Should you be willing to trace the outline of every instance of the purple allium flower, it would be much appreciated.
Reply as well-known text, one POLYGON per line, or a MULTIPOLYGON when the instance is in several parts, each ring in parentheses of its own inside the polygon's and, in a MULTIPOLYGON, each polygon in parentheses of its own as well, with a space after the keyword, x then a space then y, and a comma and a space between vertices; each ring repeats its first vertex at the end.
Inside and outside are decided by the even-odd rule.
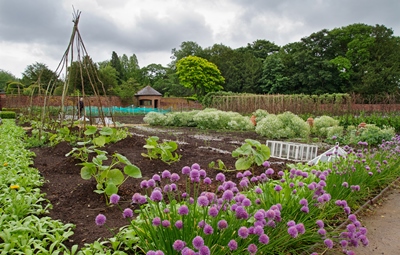
POLYGON ((269 166, 271 165, 269 161, 264 161, 262 165, 267 168, 271 167, 269 166))
POLYGON ((269 238, 266 234, 262 234, 261 236, 260 234, 259 241, 260 243, 264 244, 268 244, 269 242, 269 238))
POLYGON ((186 245, 186 243, 184 241, 180 240, 176 240, 173 244, 173 249, 177 251, 179 251, 183 250, 183 249, 186 245))
POLYGON ((223 199, 227 201, 231 201, 232 200, 234 195, 232 191, 230 190, 225 190, 222 196, 223 199))
POLYGON ((291 227, 296 225, 295 221, 294 220, 290 220, 287 224, 288 227, 291 227))
POLYGON ((324 222, 321 220, 317 220, 316 223, 319 228, 324 228, 324 222))
POLYGON ((154 179, 149 179, 147 182, 148 187, 151 187, 152 188, 156 186, 156 183, 154 179))
POLYGON ((161 179, 160 175, 156 174, 154 174, 152 178, 154 181, 161 181, 161 179))
POLYGON ((160 251, 162 250, 157 250, 155 253, 155 255, 164 255, 164 252, 160 251))
POLYGON ((183 222, 181 220, 177 220, 174 225, 176 225, 174 226, 178 229, 182 229, 183 225, 183 222))
POLYGON ((106 216, 102 214, 98 214, 95 219, 95 222, 97 226, 101 226, 105 224, 106 220, 106 216))
POLYGON ((276 214, 275 210, 271 210, 271 209, 266 212, 266 217, 269 219, 274 219, 276 215, 276 214))
POLYGON ((171 225, 169 220, 163 220, 162 222, 162 226, 167 228, 168 227, 171 225))
POLYGON ((309 213, 309 207, 307 206, 302 206, 301 211, 305 213, 309 213))
POLYGON ((168 184, 167 183, 164 187, 163 191, 166 193, 171 192, 172 191, 172 187, 168 184))
POLYGON ((265 172, 265 174, 269 175, 273 175, 274 174, 274 170, 272 168, 268 168, 265 172))
POLYGON ((170 171, 166 170, 164 170, 161 175, 162 178, 170 178, 171 176, 171 175, 170 171))
POLYGON ((304 198, 302 198, 299 203, 301 204, 299 205, 308 206, 308 200, 304 198))
POLYGON ((239 186, 244 187, 248 187, 249 182, 248 179, 244 178, 239 182, 239 186))
POLYGON ((280 185, 276 185, 274 189, 274 190, 278 192, 282 190, 282 187, 280 185))
POLYGON ((258 250, 256 245, 255 244, 251 244, 249 245, 247 250, 248 250, 250 254, 255 254, 257 251, 258 250))
POLYGON ((248 237, 249 233, 248 228, 247 228, 244 226, 243 226, 239 228, 238 233, 239 236, 244 239, 248 237))
POLYGON ((351 213, 348 217, 348 219, 354 223, 357 219, 356 215, 352 214, 351 213))
POLYGON ((203 195, 201 196, 199 196, 197 200, 198 205, 204 207, 209 205, 209 201, 207 197, 203 195))
POLYGON ((206 176, 206 171, 204 169, 200 169, 199 172, 199 174, 201 178, 205 178, 206 176))
POLYGON ((145 254, 148 255, 156 255, 156 252, 152 250, 150 250, 145 254))
POLYGON ((291 237, 296 238, 298 235, 298 231, 296 227, 297 226, 292 226, 288 228, 288 232, 291 237))
POLYGON ((204 227, 206 224, 204 220, 202 220, 198 223, 198 227, 200 228, 204 228, 204 227))
POLYGON ((237 242, 235 240, 231 240, 230 242, 229 240, 228 246, 231 251, 237 250, 238 246, 237 242))
POLYGON ((253 234, 255 234, 259 236, 262 234, 264 234, 264 230, 262 226, 255 226, 253 232, 253 234))
POLYGON ((278 174, 280 177, 284 176, 286 174, 282 171, 279 171, 278 174))
POLYGON ((155 226, 159 226, 161 223, 161 219, 159 217, 155 217, 152 221, 152 224, 155 226))
POLYGON ((360 186, 358 185, 351 185, 351 189, 354 191, 359 191, 360 190, 360 186))
POLYGON ((162 200, 163 196, 161 192, 162 191, 157 190, 153 190, 151 194, 150 199, 153 201, 158 202, 162 200))
POLYGON ((228 226, 228 224, 226 220, 220 220, 217 224, 217 225, 220 230, 223 229, 227 228, 228 226))
POLYGON ((326 230, 323 228, 319 228, 321 229, 318 229, 317 233, 322 236, 325 236, 326 234, 326 230))
POLYGON ((212 183, 211 179, 208 177, 206 177, 203 182, 205 183, 203 184, 210 185, 212 183))
POLYGON ((295 189, 291 192, 294 194, 298 193, 297 192, 297 190, 295 189))
POLYGON ((251 205, 251 200, 247 198, 245 198, 242 202, 243 206, 246 206, 247 207, 251 205))
POLYGON ((170 180, 171 182, 175 182, 179 181, 180 177, 178 174, 174 173, 172 173, 170 177, 170 180))
POLYGON ((332 249, 333 247, 333 241, 330 239, 326 239, 325 238, 324 243, 329 249, 332 249))
POLYGON ((148 181, 147 180, 143 180, 142 182, 141 180, 140 187, 143 188, 148 188, 148 181))
POLYGON ((120 200, 120 196, 116 194, 112 194, 110 197, 110 203, 113 204, 118 204, 119 200, 120 200))
POLYGON ((343 187, 348 188, 349 184, 347 182, 343 182, 342 185, 343 187))
POLYGON ((261 194, 262 193, 262 189, 258 187, 256 187, 255 192, 257 194, 261 194))
POLYGON ((194 203, 194 200, 191 196, 189 199, 189 203, 192 204, 194 203))
POLYGON ((220 182, 224 182, 225 180, 225 175, 222 173, 218 173, 216 176, 216 180, 220 182))
POLYGON ((247 177, 252 175, 252 172, 248 170, 246 170, 243 174, 244 177, 247 177))
POLYGON ((276 225, 275 221, 271 220, 269 220, 266 225, 270 227, 275 228, 276 226, 276 225))
POLYGON ((192 180, 196 180, 200 178, 200 174, 199 171, 200 170, 192 169, 189 175, 190 175, 190 177, 192 180))
POLYGON ((348 241, 346 240, 342 240, 341 239, 340 244, 342 247, 342 248, 346 248, 348 245, 348 241))
POLYGON ((194 163, 193 165, 192 163, 191 169, 194 170, 200 170, 200 165, 198 163, 194 163))
POLYGON ((351 223, 352 224, 348 224, 347 226, 347 230, 352 233, 356 232, 356 226, 355 225, 351 223))
POLYGON ((189 212, 189 210, 187 206, 186 205, 182 205, 178 210, 178 214, 183 215, 187 215, 189 212))
POLYGON ((198 250, 204 245, 204 241, 202 237, 198 236, 197 236, 193 239, 192 243, 194 247, 198 250))
POLYGON ((210 207, 208 213, 211 217, 215 217, 217 216, 219 212, 217 208, 213 206, 214 207, 210 207))
POLYGON ((182 255, 195 255, 196 253, 191 249, 187 247, 185 247, 182 251, 182 255))
POLYGON ((255 202, 257 205, 261 204, 261 201, 258 197, 255 201, 255 202))
POLYGON ((125 210, 124 208, 123 214, 123 218, 132 218, 133 216, 133 212, 130 208, 126 208, 125 210))
MULTIPOLYGON (((254 218, 257 220, 263 220, 264 218, 264 211, 265 210, 261 209, 259 210, 254 214, 254 218)), ((274 213, 274 216, 272 218, 276 215, 274 213)))
POLYGON ((202 246, 199 250, 198 254, 201 255, 210 255, 210 248, 209 250, 208 246, 202 246))
POLYGON ((351 208, 349 206, 345 206, 344 208, 344 212, 347 214, 350 214, 351 212, 351 208))
POLYGON ((181 171, 183 175, 188 175, 189 174, 191 170, 189 166, 185 166, 181 169, 183 170, 181 171))
POLYGON ((203 230, 204 234, 209 235, 213 233, 214 231, 211 225, 207 224, 205 225, 203 230))

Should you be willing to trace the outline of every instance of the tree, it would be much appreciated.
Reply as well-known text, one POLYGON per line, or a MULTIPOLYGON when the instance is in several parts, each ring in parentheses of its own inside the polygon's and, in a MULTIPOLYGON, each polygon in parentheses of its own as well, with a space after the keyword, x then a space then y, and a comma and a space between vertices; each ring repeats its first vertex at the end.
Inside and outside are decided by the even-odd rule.
POLYGON ((0 69, 0 90, 6 90, 7 84, 8 83, 18 81, 18 80, 14 75, 7 71, 0 69))
POLYGON ((124 77, 124 72, 119 58, 116 52, 114 51, 113 50, 110 63, 111 67, 112 67, 117 71, 118 79, 118 84, 121 84, 124 77))
POLYGON ((68 79, 68 89, 69 93, 74 93, 72 92, 78 91, 82 94, 84 93, 88 95, 100 94, 104 94, 103 89, 103 85, 99 82, 99 78, 98 73, 99 71, 97 66, 89 56, 84 56, 82 60, 74 61, 69 68, 68 79))
POLYGON ((199 97, 201 97, 210 92, 218 91, 223 89, 222 85, 225 81, 216 65, 202 58, 194 56, 188 56, 178 61, 176 65, 177 69, 177 74, 179 78, 180 83, 185 87, 193 89, 194 93, 199 97))
MULTIPOLYGON (((49 84, 51 85, 49 89, 54 89, 55 85, 53 84, 59 81, 57 75, 53 71, 48 68, 46 64, 36 62, 36 63, 27 66, 24 72, 23 72, 21 81, 24 85, 25 88, 31 87, 31 89, 37 91, 41 91, 46 90, 49 84)), ((49 91, 50 95, 53 91, 49 91)))
POLYGON ((118 88, 118 74, 117 70, 110 65, 106 65, 108 66, 101 67, 99 70, 98 75, 100 80, 103 84, 104 88, 107 92, 113 91, 117 86, 118 88))
POLYGON ((188 56, 192 56, 205 57, 202 55, 204 55, 202 47, 195 42, 191 41, 185 41, 187 42, 182 42, 180 46, 180 49, 173 48, 171 52, 173 56, 171 56, 172 61, 171 66, 174 66, 177 62, 178 61, 188 56))

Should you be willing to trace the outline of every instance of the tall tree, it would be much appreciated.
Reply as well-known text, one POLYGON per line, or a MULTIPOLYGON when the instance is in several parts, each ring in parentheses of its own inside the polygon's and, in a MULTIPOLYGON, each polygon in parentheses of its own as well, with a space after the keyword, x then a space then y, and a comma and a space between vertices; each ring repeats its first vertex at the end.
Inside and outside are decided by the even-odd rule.
POLYGON ((176 62, 188 56, 193 56, 204 57, 203 55, 203 51, 202 47, 195 42, 191 41, 185 41, 187 42, 182 42, 180 46, 180 49, 173 48, 171 52, 172 53, 171 60, 172 58, 171 66, 175 66, 176 62))
POLYGON ((0 90, 5 90, 7 86, 7 83, 18 81, 18 79, 11 73, 7 71, 0 69, 0 90))
POLYGON ((179 78, 180 83, 185 87, 193 89, 194 93, 200 98, 209 92, 218 91, 223 89, 222 85, 223 85, 225 79, 222 76, 219 70, 216 65, 202 58, 194 56, 188 56, 178 61, 176 65, 177 69, 177 74, 179 78))
MULTIPOLYGON (((51 84, 50 88, 55 88, 52 85, 53 82, 57 82, 58 80, 57 74, 48 68, 46 64, 36 62, 36 63, 27 66, 24 72, 23 72, 21 81, 24 85, 26 88, 32 85, 34 86, 32 87, 37 87, 39 91, 45 90, 49 84, 51 84)), ((52 93, 52 90, 48 92, 52 93)))
POLYGON ((113 50, 110 63, 111 67, 112 67, 117 71, 118 75, 118 83, 121 84, 123 79, 124 79, 124 72, 119 58, 116 52, 114 51, 113 50))

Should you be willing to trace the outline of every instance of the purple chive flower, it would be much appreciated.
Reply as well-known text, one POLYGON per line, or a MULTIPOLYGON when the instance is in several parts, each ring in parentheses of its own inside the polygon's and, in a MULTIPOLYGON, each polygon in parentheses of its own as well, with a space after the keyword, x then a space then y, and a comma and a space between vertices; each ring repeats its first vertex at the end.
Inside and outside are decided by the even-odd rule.
POLYGON ((354 223, 357 219, 356 215, 352 214, 351 213, 348 217, 348 219, 354 223))
POLYGON ((170 179, 171 182, 175 182, 179 181, 180 177, 178 174, 174 173, 172 173, 170 179))
POLYGON ((159 217, 155 217, 152 221, 152 224, 155 226, 159 226, 161 223, 161 219, 159 217))
POLYGON ((182 251, 182 255, 195 255, 196 253, 191 249, 187 247, 185 247, 182 251))
POLYGON ((304 198, 302 198, 299 203, 301 204, 299 205, 308 206, 308 200, 304 198))
POLYGON ((316 223, 319 228, 324 228, 324 222, 321 220, 317 220, 316 223))
POLYGON ((247 207, 251 205, 251 203, 250 199, 246 198, 242 201, 243 206, 246 206, 247 207))
POLYGON ((231 251, 237 250, 238 246, 237 242, 235 240, 231 240, 230 242, 229 240, 228 246, 231 251))
POLYGON ((246 170, 243 174, 244 177, 247 177, 252 175, 252 172, 248 170, 246 170))
POLYGON ((271 167, 269 166, 271 165, 269 161, 264 161, 262 165, 267 168, 271 167))
POLYGON ((228 226, 228 224, 226 220, 220 220, 217 224, 217 225, 220 230, 223 229, 227 228, 228 226))
POLYGON ((263 234, 264 234, 264 230, 262 226, 255 226, 253 232, 253 234, 255 234, 259 236, 263 234))
POLYGON ((152 250, 150 250, 145 254, 148 255, 156 255, 156 252, 152 250))
POLYGON ((239 228, 238 233, 239 236, 244 239, 248 237, 249 233, 248 228, 247 228, 243 226, 239 228))
POLYGON ((174 224, 177 229, 182 229, 183 225, 183 222, 180 220, 179 220, 174 223, 176 224, 174 224))
POLYGON ((303 223, 300 223, 295 226, 299 234, 304 234, 305 232, 305 228, 303 223))
POLYGON ((349 184, 347 182, 343 182, 342 185, 343 187, 348 188, 349 184))
POLYGON ((279 171, 278 174, 278 176, 282 177, 284 174, 284 172, 283 171, 279 171))
POLYGON ((189 210, 187 206, 186 205, 182 205, 178 210, 178 214, 183 215, 187 215, 189 212, 189 210))
POLYGON ((207 197, 205 196, 199 196, 197 200, 198 205, 204 207, 209 205, 209 201, 207 197))
POLYGON ((274 219, 276 215, 275 211, 270 209, 270 211, 269 209, 266 213, 266 217, 269 219, 274 219))
POLYGON ((166 170, 164 170, 161 175, 162 178, 170 178, 171 176, 171 175, 170 171, 166 170))
POLYGON ((152 178, 154 181, 161 181, 161 179, 160 175, 156 174, 154 174, 152 178))
POLYGON ((209 235, 213 233, 214 231, 211 225, 207 224, 205 225, 203 230, 204 234, 209 235))
POLYGON ((280 185, 276 185, 274 189, 274 190, 278 192, 282 190, 282 187, 280 185))
POLYGON ((225 180, 225 175, 222 173, 218 173, 216 176, 216 180, 220 182, 224 182, 225 180))
POLYGON ((322 236, 325 236, 327 232, 326 231, 324 228, 319 228, 321 229, 318 229, 317 233, 322 236))
POLYGON ((183 249, 186 245, 186 243, 184 241, 180 240, 176 240, 173 244, 173 249, 177 251, 179 251, 183 250, 183 249))
POLYGON ((116 194, 112 194, 110 197, 110 203, 113 204, 118 204, 119 200, 120 200, 120 196, 116 194))
POLYGON ((287 224, 288 227, 291 227, 296 225, 295 221, 294 220, 290 220, 287 224))
POLYGON ((230 190, 225 190, 222 196, 223 199, 227 201, 231 201, 232 200, 234 195, 232 191, 230 190))
POLYGON ((350 214, 351 212, 351 208, 349 206, 345 206, 344 208, 344 212, 347 214, 350 214))
POLYGON ((151 194, 150 199, 153 201, 158 202, 162 200, 163 196, 161 192, 162 191, 157 190, 153 190, 151 194))
POLYGON ((268 244, 269 242, 269 238, 266 234, 262 234, 258 239, 259 242, 263 244, 268 244))
POLYGON ((194 163, 193 165, 192 163, 191 169, 194 170, 200 170, 200 165, 198 163, 194 163))
POLYGON ((125 210, 124 208, 123 214, 123 218, 132 218, 133 216, 133 212, 130 208, 126 208, 125 210))
POLYGON ((171 225, 169 220, 163 220, 162 222, 162 226, 167 228, 168 227, 171 225))
POLYGON ((301 211, 305 213, 309 213, 309 207, 307 206, 302 206, 301 211))
POLYGON ((208 213, 211 217, 215 217, 217 216, 219 212, 217 208, 215 207, 211 207, 208 212, 208 213))
POLYGON ((148 188, 148 181, 147 180, 143 180, 142 182, 141 180, 140 187, 143 188, 148 188))
POLYGON ((348 241, 346 240, 342 240, 341 239, 340 244, 342 247, 342 248, 346 248, 348 245, 348 241))
POLYGON ((325 238, 324 243, 329 249, 332 249, 333 247, 333 241, 330 239, 326 239, 325 238))
POLYGON ((208 177, 206 177, 203 182, 205 183, 203 184, 210 185, 212 183, 211 179, 208 177))
POLYGON ((248 250, 250 254, 255 254, 257 251, 258 250, 256 245, 255 244, 251 244, 248 246, 248 250))
POLYGON ((202 237, 198 236, 197 236, 193 239, 192 243, 194 247, 198 250, 204 245, 204 241, 202 237))
POLYGON ((184 175, 188 175, 189 174, 191 170, 189 166, 184 166, 182 169, 182 174, 184 175))
POLYGON ((257 194, 262 194, 262 189, 258 187, 256 187, 255 192, 257 194))
POLYGON ((199 170, 193 169, 192 169, 190 173, 190 178, 193 179, 199 179, 200 175, 199 170))
POLYGON ((258 210, 254 215, 254 217, 256 220, 260 220, 259 221, 264 219, 264 211, 262 209, 258 210))
POLYGON ((152 188, 156 186, 156 183, 154 179, 151 179, 147 181, 148 188, 149 187, 151 187, 152 188))
POLYGON ((288 228, 288 232, 289 234, 292 238, 296 238, 298 235, 298 231, 296 227, 297 226, 292 226, 288 228))
POLYGON ((198 227, 200 228, 204 228, 206 224, 204 220, 202 220, 198 223, 198 227))
POLYGON ((170 192, 171 191, 172 191, 171 185, 167 184, 163 187, 165 188, 162 190, 166 193, 170 192))
POLYGON ((201 255, 210 255, 210 248, 209 250, 208 246, 202 246, 199 250, 198 254, 201 255))
POLYGON ((201 178, 205 178, 206 176, 206 171, 204 169, 200 169, 199 172, 199 174, 201 178))
POLYGON ((162 250, 157 250, 155 253, 155 255, 164 255, 164 252, 160 251, 162 250))
POLYGON ((97 226, 101 226, 105 224, 106 220, 106 216, 102 214, 98 214, 95 219, 95 222, 97 226))
POLYGON ((265 174, 269 175, 273 175, 274 174, 274 170, 272 168, 268 168, 265 172, 265 174))

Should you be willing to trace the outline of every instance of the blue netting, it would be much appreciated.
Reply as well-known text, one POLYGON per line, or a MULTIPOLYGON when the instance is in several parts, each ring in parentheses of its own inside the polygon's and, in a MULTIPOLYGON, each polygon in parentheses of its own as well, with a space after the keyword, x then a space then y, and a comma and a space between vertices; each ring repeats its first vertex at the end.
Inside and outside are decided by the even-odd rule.
MULTIPOLYGON (((102 107, 103 114, 107 116, 107 115, 130 114, 146 114, 149 112, 158 112, 163 113, 170 112, 170 110, 164 110, 155 108, 137 107, 118 107, 115 106, 111 107, 102 107)), ((99 116, 99 111, 100 107, 97 107, 92 106, 88 107, 85 107, 85 112, 86 116, 99 116)), ((66 113, 71 115, 74 110, 75 110, 76 113, 76 107, 75 109, 71 106, 67 106, 66 109, 66 113)))

